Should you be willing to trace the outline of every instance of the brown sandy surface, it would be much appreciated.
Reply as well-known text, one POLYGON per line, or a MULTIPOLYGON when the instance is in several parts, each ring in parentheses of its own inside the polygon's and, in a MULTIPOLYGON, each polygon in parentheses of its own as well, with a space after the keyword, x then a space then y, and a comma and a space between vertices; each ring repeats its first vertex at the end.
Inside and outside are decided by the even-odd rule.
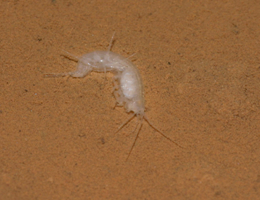
POLYGON ((0 199, 38 200, 53 199, 244 199, 260 199, 260 49, 260 4, 259 0, 239 1, 235 0, 227 1, 187 1, 151 0, 137 1, 97 0, 93 1, 73 0, 34 1, 30 0, 2 0, 0 8, 0 128, 0 199), (127 57, 136 52, 131 60, 138 67, 143 78, 147 113, 152 122, 168 136, 181 145, 183 149, 166 140, 145 122, 142 128, 138 140, 127 162, 125 161, 132 145, 136 134, 131 133, 136 124, 133 120, 119 132, 115 134, 117 127, 129 117, 124 108, 114 108, 115 100, 112 93, 112 75, 108 73, 106 82, 104 73, 92 73, 83 79, 67 78, 45 78, 43 74, 73 71, 76 67, 77 63, 63 56, 65 50, 77 56, 97 50, 106 50, 114 30, 116 34, 112 51, 127 57))

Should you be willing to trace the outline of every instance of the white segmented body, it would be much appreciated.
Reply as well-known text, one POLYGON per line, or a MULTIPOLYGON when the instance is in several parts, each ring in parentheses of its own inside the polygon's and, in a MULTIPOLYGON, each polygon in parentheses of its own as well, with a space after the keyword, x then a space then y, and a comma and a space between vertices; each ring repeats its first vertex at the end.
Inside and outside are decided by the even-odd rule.
MULTIPOLYGON (((90 71, 99 72, 111 72, 115 74, 115 79, 119 84, 119 89, 114 91, 117 99, 117 105, 121 106, 125 105, 127 112, 133 112, 138 115, 144 115, 144 100, 142 82, 140 74, 136 66, 132 64, 129 60, 118 54, 114 53, 110 51, 95 51, 84 55, 78 59, 78 63, 77 70, 72 72, 66 73, 72 77, 83 77, 87 75, 90 71)), ((62 75, 67 75, 65 73, 62 75)))
POLYGON ((95 52, 88 53, 79 58, 78 59, 78 66, 76 71, 71 73, 70 75, 74 77, 84 77, 87 73, 91 71, 100 72, 104 72, 104 68, 106 71, 113 72, 122 72, 129 65, 129 61, 123 57, 117 54, 110 51, 93 51, 95 52))
POLYGON ((119 77, 120 89, 121 89, 123 94, 122 96, 123 100, 126 104, 125 107, 128 113, 132 111, 135 114, 143 116, 145 110, 143 88, 142 80, 137 68, 132 64, 125 69, 119 77))
MULTIPOLYGON (((56 74, 45 74, 48 76, 55 77, 60 76, 64 76, 68 75, 74 77, 83 77, 87 75, 90 71, 99 72, 111 72, 115 74, 114 78, 115 80, 114 95, 117 101, 117 106, 125 106, 126 111, 133 113, 128 120, 124 123, 118 128, 117 132, 122 128, 136 116, 139 120, 138 127, 138 131, 133 144, 127 158, 128 159, 136 142, 142 125, 143 119, 147 121, 149 125, 157 131, 164 137, 178 146, 182 147, 173 141, 153 125, 152 125, 145 114, 145 103, 144 98, 143 85, 141 77, 139 72, 135 65, 126 58, 118 54, 112 52, 109 50, 107 51, 96 51, 86 54, 79 58, 67 52, 71 56, 75 57, 78 61, 77 70, 72 72, 56 74)), ((111 48, 112 40, 110 46, 111 48)))

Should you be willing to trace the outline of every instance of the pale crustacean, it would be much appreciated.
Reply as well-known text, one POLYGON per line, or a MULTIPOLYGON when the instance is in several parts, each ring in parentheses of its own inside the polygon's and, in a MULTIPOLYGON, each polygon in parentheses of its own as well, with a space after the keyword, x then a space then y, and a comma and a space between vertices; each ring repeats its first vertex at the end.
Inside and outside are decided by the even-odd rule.
POLYGON ((49 77, 68 76, 81 78, 86 76, 89 72, 110 72, 114 74, 114 85, 113 92, 117 102, 117 106, 124 106, 127 113, 132 113, 130 117, 118 128, 117 132, 133 119, 136 115, 138 122, 133 133, 137 128, 137 133, 133 145, 132 145, 127 158, 128 159, 134 147, 140 132, 141 126, 142 128, 143 119, 147 121, 149 125, 164 137, 173 143, 180 147, 182 147, 168 137, 161 131, 153 125, 147 117, 145 113, 145 105, 143 85, 142 79, 139 72, 137 68, 129 59, 110 51, 113 41, 113 36, 107 51, 96 51, 89 53, 85 54, 80 57, 75 56, 67 52, 65 52, 78 61, 77 70, 71 72, 55 74, 45 74, 45 76, 49 77))

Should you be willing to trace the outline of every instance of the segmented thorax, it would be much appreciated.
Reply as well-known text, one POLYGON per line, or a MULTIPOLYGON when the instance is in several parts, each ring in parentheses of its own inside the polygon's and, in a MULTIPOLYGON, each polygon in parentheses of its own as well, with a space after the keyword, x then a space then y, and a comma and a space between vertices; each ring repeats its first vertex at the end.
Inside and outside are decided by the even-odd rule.
POLYGON ((144 115, 144 107, 143 86, 141 78, 138 70, 135 65, 126 58, 118 54, 114 53, 110 51, 96 51, 84 55, 79 59, 78 66, 76 71, 70 74, 74 77, 81 77, 85 76, 88 72, 92 71, 101 72, 112 72, 116 74, 117 79, 119 83, 119 88, 121 96, 120 95, 120 100, 119 104, 125 104, 125 109, 126 107, 127 112, 133 112, 138 115, 144 115))
POLYGON ((120 84, 120 88, 122 91, 124 98, 125 103, 125 107, 128 112, 132 111, 136 114, 141 115, 143 115, 145 110, 144 105, 143 86, 141 78, 139 73, 137 69, 133 64, 129 62, 130 63, 128 66, 122 73, 119 80, 120 84))
POLYGON ((90 53, 89 53, 82 56, 79 60, 78 69, 81 68, 91 68, 92 71, 101 72, 108 71, 115 72, 119 72, 124 70, 127 66, 129 61, 127 59, 120 55, 112 52, 110 51, 95 51, 90 53))

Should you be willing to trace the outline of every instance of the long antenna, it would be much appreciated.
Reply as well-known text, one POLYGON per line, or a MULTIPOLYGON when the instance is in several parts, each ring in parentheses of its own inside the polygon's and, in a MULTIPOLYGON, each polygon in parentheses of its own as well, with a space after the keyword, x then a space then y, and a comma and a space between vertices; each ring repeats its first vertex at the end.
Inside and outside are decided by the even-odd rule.
POLYGON ((115 133, 119 132, 123 127, 131 121, 136 114, 134 113, 121 125, 115 133))
POLYGON ((133 144, 132 145, 128 155, 126 161, 128 161, 128 157, 129 158, 134 147, 136 143, 138 137, 143 124, 142 125, 143 119, 142 117, 141 120, 139 124, 137 125, 139 126, 135 139, 133 144))
POLYGON ((152 124, 145 114, 144 115, 143 117, 151 127, 159 133, 165 138, 173 143, 177 146, 181 148, 185 148, 181 146, 177 143, 168 137, 161 131, 152 124))

